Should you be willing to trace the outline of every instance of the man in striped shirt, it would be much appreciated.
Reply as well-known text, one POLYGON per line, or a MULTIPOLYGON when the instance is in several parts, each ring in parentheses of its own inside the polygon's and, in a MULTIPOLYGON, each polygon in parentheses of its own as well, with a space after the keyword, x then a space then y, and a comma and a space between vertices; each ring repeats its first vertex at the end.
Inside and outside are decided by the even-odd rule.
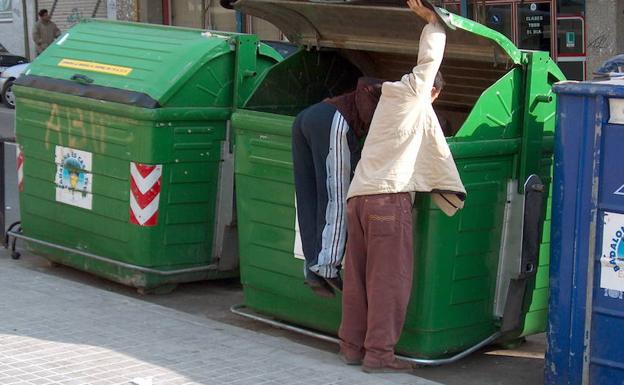
POLYGON ((307 108, 298 115, 293 126, 292 142, 298 223, 301 234, 303 253, 305 257, 304 275, 306 284, 318 295, 324 297, 333 297, 335 290, 342 291, 342 281, 339 274, 344 253, 347 235, 346 222, 346 199, 352 175, 359 158, 362 141, 367 132, 381 92, 381 81, 371 78, 360 78, 355 91, 320 102, 307 108))

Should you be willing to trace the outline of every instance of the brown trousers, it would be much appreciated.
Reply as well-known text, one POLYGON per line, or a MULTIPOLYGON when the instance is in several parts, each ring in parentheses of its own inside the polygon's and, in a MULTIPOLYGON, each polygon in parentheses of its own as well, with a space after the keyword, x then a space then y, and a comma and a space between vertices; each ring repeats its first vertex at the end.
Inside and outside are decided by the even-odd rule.
POLYGON ((354 197, 349 200, 347 206, 348 236, 346 249, 342 311, 342 321, 339 332, 342 353, 349 357, 358 358, 364 357, 364 365, 373 366, 384 365, 394 360, 394 348, 401 334, 411 291, 413 270, 412 200, 409 193, 394 193, 354 197))

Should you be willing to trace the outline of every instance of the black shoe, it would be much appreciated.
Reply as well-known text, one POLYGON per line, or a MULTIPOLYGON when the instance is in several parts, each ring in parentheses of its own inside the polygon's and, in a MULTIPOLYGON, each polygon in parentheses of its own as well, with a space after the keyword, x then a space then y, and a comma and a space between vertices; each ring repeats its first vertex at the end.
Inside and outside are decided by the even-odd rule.
POLYGON ((309 277, 305 279, 304 284, 310 287, 313 292, 320 297, 325 298, 331 298, 335 297, 334 291, 327 281, 313 274, 313 277, 309 277))
POLYGON ((325 282, 326 282, 335 290, 341 292, 343 291, 343 281, 341 277, 337 276, 338 277, 330 278, 324 278, 325 282))

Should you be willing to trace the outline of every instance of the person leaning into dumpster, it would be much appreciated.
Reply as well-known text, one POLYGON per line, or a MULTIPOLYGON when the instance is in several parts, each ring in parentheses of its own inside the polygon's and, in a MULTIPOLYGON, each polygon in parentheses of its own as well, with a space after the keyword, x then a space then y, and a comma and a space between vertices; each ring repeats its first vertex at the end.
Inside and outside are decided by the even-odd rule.
POLYGON ((365 372, 405 372, 413 370, 413 365, 396 358, 394 350, 403 326, 412 285, 413 261, 412 207, 415 192, 427 192, 442 211, 450 216, 462 207, 466 194, 457 169, 432 106, 440 91, 433 86, 442 60, 446 39, 445 31, 432 10, 424 6, 420 0, 408 0, 408 7, 427 24, 421 32, 417 65, 399 81, 383 83, 381 97, 377 107, 348 193, 347 214, 348 237, 346 250, 342 307, 342 320, 339 332, 342 359, 348 364, 362 364, 365 372))
POLYGON ((336 290, 342 290, 342 280, 339 274, 346 242, 346 195, 361 148, 360 142, 367 132, 381 93, 381 80, 365 77, 359 79, 355 91, 322 101, 307 108, 298 115, 293 125, 292 143, 298 223, 300 230, 305 264, 304 271, 305 283, 320 297, 333 297, 336 290))

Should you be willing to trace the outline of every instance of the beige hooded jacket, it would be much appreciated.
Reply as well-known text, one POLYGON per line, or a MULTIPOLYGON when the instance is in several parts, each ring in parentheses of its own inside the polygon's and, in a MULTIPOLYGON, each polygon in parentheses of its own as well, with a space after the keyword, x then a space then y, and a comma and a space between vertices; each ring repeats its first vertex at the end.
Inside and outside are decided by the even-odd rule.
POLYGON ((453 158, 431 103, 431 92, 436 74, 442 62, 446 39, 444 28, 438 23, 430 23, 425 26, 421 34, 417 64, 409 74, 404 75, 400 81, 383 83, 382 94, 374 115, 366 141, 348 193, 348 198, 356 196, 406 192, 432 192, 432 199, 448 216, 453 215, 463 204, 466 193, 453 158))

